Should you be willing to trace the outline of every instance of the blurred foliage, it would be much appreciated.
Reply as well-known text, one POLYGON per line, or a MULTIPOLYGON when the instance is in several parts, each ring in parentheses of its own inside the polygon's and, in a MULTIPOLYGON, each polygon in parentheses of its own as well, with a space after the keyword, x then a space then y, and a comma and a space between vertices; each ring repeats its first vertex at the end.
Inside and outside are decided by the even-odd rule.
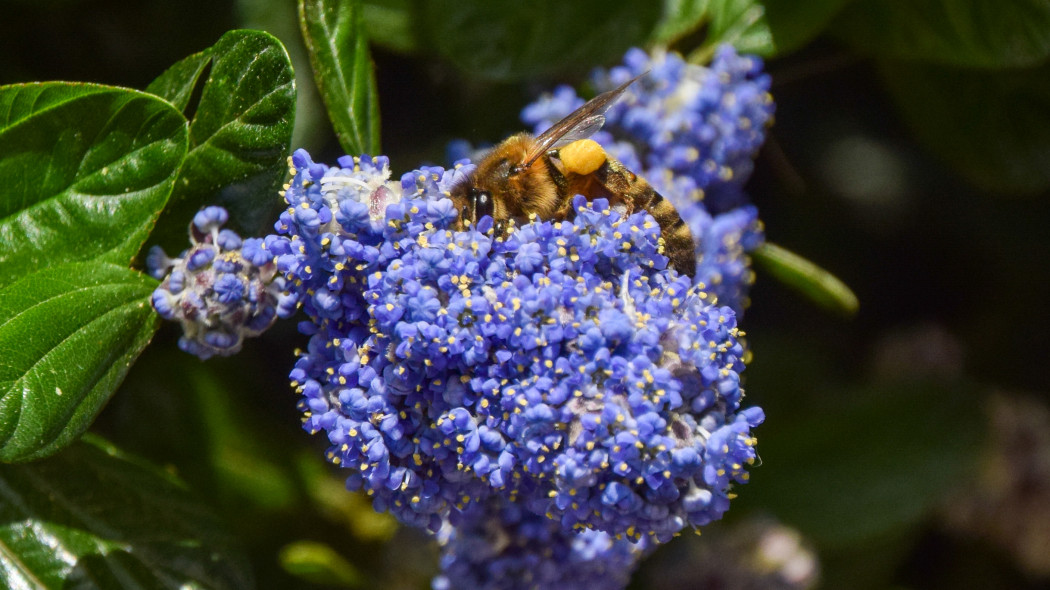
MULTIPOLYGON (((861 301, 852 321, 826 314, 760 270, 744 322, 755 358, 745 374, 749 400, 766 408, 769 421, 758 429, 762 462, 727 517, 727 528, 751 516, 772 516, 806 535, 820 558, 827 588, 1043 587, 1049 580, 1027 571, 980 528, 946 530, 939 520, 948 499, 969 492, 986 437, 985 399, 992 389, 1023 390, 1045 408, 1050 398, 1043 357, 1050 346, 1050 316, 1038 311, 1050 296, 1050 247, 1040 234, 1050 221, 1050 94, 1047 90, 1050 14, 1044 1, 940 0, 666 0, 661 3, 364 0, 353 17, 370 39, 384 147, 396 170, 443 160, 443 146, 452 136, 490 142, 518 129, 517 113, 529 99, 558 82, 581 83, 592 66, 612 64, 629 45, 665 42, 700 61, 724 40, 767 57, 778 118, 747 189, 762 213, 770 240, 832 271, 861 301)), ((287 380, 294 346, 306 341, 290 326, 279 326, 234 358, 200 362, 175 350, 173 328, 163 328, 94 425, 95 431, 178 479, 98 443, 77 443, 48 460, 0 469, 5 486, 37 501, 7 518, 62 522, 69 514, 46 514, 40 481, 62 480, 128 534, 120 543, 140 543, 134 532, 165 527, 148 560, 117 553, 83 559, 86 575, 124 567, 141 581, 163 571, 212 573, 209 587, 300 588, 427 588, 437 554, 423 537, 372 511, 367 499, 345 493, 342 474, 321 459, 325 442, 303 434, 287 380), (146 496, 159 493, 187 517, 176 524, 146 496), (188 546, 219 550, 230 562, 216 567, 188 546), (140 512, 113 513, 117 501, 140 512)), ((279 45, 261 33, 223 34, 249 22, 277 34, 293 56, 307 54, 288 21, 288 2, 18 0, 6 3, 0 38, 0 83, 71 79, 155 91, 170 99, 188 117, 146 95, 133 95, 160 130, 141 141, 187 144, 177 122, 189 125, 189 149, 202 153, 227 131, 240 153, 266 160, 227 160, 222 186, 202 188, 186 201, 184 211, 282 160, 291 136, 291 67, 279 45), (267 96, 266 143, 235 132, 242 110, 207 124, 193 118, 205 102, 252 103, 267 96), (279 55, 266 71, 273 97, 223 74, 223 61, 279 55)), ((62 366, 109 368, 56 421, 82 412, 73 435, 51 433, 55 451, 88 426, 144 343, 112 319, 62 366)), ((99 259, 127 264, 174 183, 175 166, 148 186, 162 185, 158 202, 93 218, 99 225, 63 229, 89 246, 69 248, 67 262, 99 259)), ((4 391, 18 391, 34 353, 48 350, 24 326, 0 321, 0 350, 5 356, 4 391)), ((70 266, 59 281, 4 256, 3 283, 30 281, 36 290, 110 289, 147 280, 121 267, 108 285, 84 285, 70 266)), ((372 130, 352 131, 377 106, 368 84, 344 84, 330 112, 362 98, 334 130, 359 134, 352 146, 372 145, 372 130)), ((324 106, 311 91, 309 66, 296 66, 297 126, 323 119, 324 106)), ((50 111, 18 126, 0 126, 0 150, 14 150, 54 122, 50 111)), ((364 49, 346 32, 322 72, 360 64, 364 49)), ((47 206, 59 204, 64 187, 22 181, 16 188, 47 206)), ((243 207, 266 219, 277 198, 233 190, 243 207)), ((311 136, 317 161, 330 161, 343 150, 333 134, 311 136)), ((86 125, 107 111, 76 104, 65 114, 86 125)), ((25 312, 17 300, 0 289, 2 319, 25 312)), ((182 214, 158 225, 160 235, 176 236, 187 225, 182 214)), ((639 575, 635 588, 658 587, 657 576, 639 575)), ((105 545, 118 542, 90 527, 83 528, 105 545)), ((60 572, 63 565, 42 560, 41 567, 60 572)), ((205 176, 188 166, 179 178, 205 176)), ((5 455, 6 459, 29 458, 32 450, 5 455)), ((279 182, 276 173, 251 186, 279 182)))
POLYGON ((754 260, 761 269, 786 285, 794 288, 817 304, 831 311, 850 316, 857 312, 859 305, 856 295, 836 277, 816 264, 768 241, 758 247, 753 254, 754 260))
POLYGON ((297 577, 314 583, 349 588, 364 588, 360 574, 355 567, 332 548, 324 544, 313 542, 294 542, 282 548, 279 558, 283 567, 297 577))
POLYGON ((892 96, 896 99, 904 120, 913 127, 918 138, 940 155, 961 174, 984 191, 1004 195, 1032 193, 1037 194, 1050 186, 1050 154, 1045 147, 1050 144, 1050 115, 1045 108, 1050 101, 1050 65, 989 72, 919 63, 886 61, 881 64, 880 74, 892 96))
POLYGON ((10 555, 17 555, 19 559, 9 561, 0 578, 6 588, 51 587, 152 587, 251 588, 251 575, 235 540, 207 508, 177 480, 89 435, 54 458, 22 465, 6 465, 0 469, 4 518, 0 533, 10 555))

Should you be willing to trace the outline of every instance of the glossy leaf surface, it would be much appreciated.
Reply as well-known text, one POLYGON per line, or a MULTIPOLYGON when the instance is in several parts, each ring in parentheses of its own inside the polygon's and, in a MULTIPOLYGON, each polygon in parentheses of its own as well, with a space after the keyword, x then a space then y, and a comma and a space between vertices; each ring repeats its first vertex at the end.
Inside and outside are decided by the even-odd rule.
POLYGON ((379 153, 380 128, 378 100, 373 64, 370 55, 365 28, 364 9, 361 1, 319 0, 301 0, 299 6, 301 27, 310 57, 315 79, 342 147, 346 153, 354 155, 379 153))
POLYGON ((278 198, 277 192, 286 171, 285 161, 289 154, 295 107, 295 87, 291 64, 283 45, 273 36, 261 31, 236 30, 226 33, 214 46, 180 61, 151 83, 147 90, 173 102, 190 117, 189 151, 171 200, 151 241, 159 242, 171 254, 186 248, 186 227, 198 209, 209 204, 222 205, 230 211, 231 227, 249 235, 256 233, 264 224, 278 198), (192 100, 199 92, 199 102, 192 100))
POLYGON ((72 441, 86 430, 156 330, 156 317, 147 299, 157 283, 151 278, 121 266, 106 263, 88 262, 60 265, 30 274, 0 290, 0 460, 9 462, 33 459, 52 454, 72 441))
POLYGON ((122 454, 105 443, 94 439, 77 444, 55 457, 29 464, 0 466, 0 543, 5 549, 0 555, 0 585, 6 588, 26 588, 227 589, 232 590, 252 587, 246 562, 211 513, 185 490, 180 482, 154 468, 122 454))
POLYGON ((53 82, 0 87, 0 183, 5 187, 0 200, 0 288, 27 274, 60 263, 95 259, 126 266, 141 247, 157 217, 167 201, 186 152, 187 133, 185 120, 171 105, 150 95, 126 89, 96 85, 53 82))

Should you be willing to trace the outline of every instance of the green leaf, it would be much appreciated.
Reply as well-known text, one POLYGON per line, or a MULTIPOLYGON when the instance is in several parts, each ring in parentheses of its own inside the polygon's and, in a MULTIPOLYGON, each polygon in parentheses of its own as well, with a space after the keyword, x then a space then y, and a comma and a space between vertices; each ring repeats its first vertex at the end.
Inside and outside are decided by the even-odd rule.
POLYGON ((881 72, 906 121, 921 141, 955 168, 958 173, 987 191, 998 193, 1036 193, 1050 188, 1050 93, 1050 64, 1031 69, 993 72, 900 62, 882 64, 881 72))
POLYGON ((252 587, 247 563, 229 535, 223 531, 214 515, 189 494, 181 483, 152 467, 126 456, 90 436, 90 442, 80 442, 56 457, 30 464, 0 466, 0 544, 5 548, 0 555, 0 586, 7 588, 59 588, 240 589, 252 587))
POLYGON ((856 295, 842 282, 829 272, 806 259, 773 243, 765 242, 753 254, 754 258, 765 270, 785 284, 795 289, 822 307, 851 317, 857 312, 859 305, 856 295))
POLYGON ((212 61, 212 50, 210 49, 182 59, 167 70, 147 87, 147 92, 164 98, 185 114, 192 115, 188 110, 193 93, 197 89, 200 78, 212 61))
POLYGON ((147 299, 157 283, 148 277, 118 265, 91 262, 59 265, 26 276, 0 290, 0 460, 7 462, 35 459, 54 453, 84 432, 125 375, 133 361, 147 344, 156 329, 156 317, 147 299))
POLYGON ((314 73, 314 78, 325 104, 343 150, 348 154, 379 153, 380 124, 374 68, 369 51, 361 0, 299 0, 300 23, 314 73))
POLYGON ((281 566, 287 572, 311 583, 340 588, 366 588, 364 577, 356 567, 328 545, 311 541, 299 541, 288 544, 280 550, 279 559, 281 566))
POLYGON ((845 5, 854 0, 763 0, 767 20, 771 31, 776 54, 783 55, 800 48, 822 32, 845 5))
POLYGON ((1031 66, 1043 62, 1050 54, 1050 4, 1044 0, 1016 0, 1009 2, 998 0, 864 0, 852 3, 834 22, 831 30, 844 41, 873 56, 902 58, 935 62, 951 65, 990 68, 1031 66))
POLYGON ((916 525, 977 467, 980 444, 986 427, 978 393, 968 384, 909 381, 877 384, 865 390, 834 392, 813 401, 792 400, 789 417, 771 411, 768 422, 757 430, 762 465, 752 471, 751 483, 739 491, 749 505, 771 512, 826 548, 838 548, 897 533, 916 525))
POLYGON ((192 363, 195 359, 177 361, 185 375, 178 395, 189 397, 207 435, 209 459, 216 485, 224 496, 239 498, 240 502, 275 510, 293 506, 300 500, 287 454, 287 441, 276 438, 262 417, 250 413, 241 406, 251 400, 235 398, 238 386, 254 392, 268 386, 276 390, 284 385, 283 380, 267 383, 255 376, 250 383, 256 387, 248 387, 249 382, 243 375, 253 369, 250 360, 258 362, 263 359, 238 358, 225 360, 222 367, 236 369, 225 372, 215 364, 192 363))
POLYGON ((198 209, 207 204, 220 204, 230 211, 231 227, 247 234, 255 234, 267 221, 286 171, 295 111, 295 84, 290 59, 282 44, 273 36, 261 31, 235 30, 227 33, 212 47, 178 62, 153 82, 146 90, 163 97, 193 116, 189 132, 189 151, 170 203, 164 212, 153 238, 171 253, 181 251, 187 244, 186 227, 198 209), (206 70, 209 75, 199 90, 200 100, 195 106, 191 101, 206 70))
POLYGON ((411 0, 364 0, 363 7, 363 17, 365 25, 365 30, 369 32, 369 40, 386 48, 404 53, 415 52, 419 50, 419 41, 416 33, 418 9, 418 3, 411 0))
POLYGON ((586 68, 618 60, 630 46, 643 45, 661 17, 661 3, 650 0, 630 0, 619 2, 600 0, 583 0, 572 2, 549 0, 522 2, 515 0, 496 0, 485 2, 463 2, 459 0, 433 0, 424 4, 422 20, 431 36, 428 42, 441 54, 472 75, 501 80, 511 80, 556 72, 567 67, 586 68))
POLYGON ((708 7, 710 0, 663 0, 663 13, 652 36, 652 41, 662 44, 671 44, 676 40, 700 28, 708 18, 708 7))
POLYGON ((316 452, 304 451, 295 459, 303 488, 307 491, 310 500, 332 521, 343 523, 352 533, 355 539, 376 543, 382 543, 390 541, 398 531, 399 526, 395 518, 389 512, 376 512, 371 501, 367 496, 359 494, 347 494, 345 477, 332 471, 328 466, 317 460, 316 452))
POLYGON ((186 153, 187 133, 185 119, 171 105, 150 95, 131 90, 95 85, 51 82, 0 87, 0 183, 4 188, 0 201, 0 287, 51 264, 96 259, 126 266, 142 245, 167 199, 186 153))
POLYGON ((772 55, 774 51, 773 40, 765 14, 765 10, 762 4, 756 0, 709 0, 710 22, 704 44, 689 55, 689 61, 702 64, 708 63, 718 45, 728 43, 734 46, 738 52, 766 56, 772 55))

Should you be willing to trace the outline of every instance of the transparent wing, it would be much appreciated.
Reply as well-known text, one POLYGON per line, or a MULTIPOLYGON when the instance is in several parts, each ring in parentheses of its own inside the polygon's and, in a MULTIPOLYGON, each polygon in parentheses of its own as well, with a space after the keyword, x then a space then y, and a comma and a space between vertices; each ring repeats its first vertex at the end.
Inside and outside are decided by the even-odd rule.
POLYGON ((604 125, 605 119, 604 114, 594 114, 582 120, 560 137, 554 138, 552 143, 547 147, 545 151, 562 147, 578 140, 588 138, 598 131, 604 125))
POLYGON ((550 150, 592 135, 601 128, 605 120, 604 114, 619 98, 625 90, 642 75, 628 81, 614 89, 599 95, 589 101, 552 126, 537 137, 535 147, 527 156, 523 167, 527 168, 539 158, 550 150))

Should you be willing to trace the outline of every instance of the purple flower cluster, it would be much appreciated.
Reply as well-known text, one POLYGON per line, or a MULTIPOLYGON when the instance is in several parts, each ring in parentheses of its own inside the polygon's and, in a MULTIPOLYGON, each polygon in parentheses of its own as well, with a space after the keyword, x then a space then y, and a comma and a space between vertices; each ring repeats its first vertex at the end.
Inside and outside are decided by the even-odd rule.
POLYGON ((243 240, 232 230, 221 228, 229 218, 226 210, 220 207, 208 207, 198 212, 190 226, 191 247, 173 260, 155 245, 146 259, 150 274, 162 282, 152 295, 151 301, 154 308, 163 319, 180 322, 183 328, 179 343, 180 349, 204 359, 215 355, 228 356, 240 351, 244 338, 257 336, 270 327, 278 316, 287 317, 295 311, 295 302, 284 294, 284 279, 278 275, 271 255, 263 249, 263 240, 258 238, 243 240))
POLYGON ((720 517, 728 507, 730 484, 745 482, 756 452, 750 430, 764 418, 758 408, 740 411, 742 355, 733 309, 711 305, 705 292, 665 267, 658 240, 660 226, 644 211, 622 220, 604 201, 576 200, 574 222, 538 221, 517 228, 507 239, 492 237, 490 217, 463 232, 450 229, 456 216, 446 192, 470 164, 451 170, 428 168, 406 174, 399 185, 391 182, 384 158, 343 158, 336 169, 313 163, 302 149, 293 156, 295 176, 284 193, 289 206, 266 243, 310 318, 300 328, 312 336, 291 377, 301 392, 306 430, 329 435, 329 460, 354 470, 347 485, 368 492, 378 510, 389 510, 402 521, 436 531, 447 520, 495 496, 558 523, 564 531, 595 530, 632 540, 666 541, 686 527, 698 527, 720 517))
POLYGON ((472 589, 477 590, 530 590, 540 588, 560 588, 576 590, 606 590, 626 587, 633 569, 648 548, 647 544, 614 538, 606 533, 597 531, 567 532, 555 521, 504 501, 492 499, 461 515, 456 525, 443 528, 438 535, 442 545, 441 574, 433 582, 434 590, 472 589))
MULTIPOLYGON (((745 483, 756 456, 752 429, 765 419, 760 408, 742 408, 744 355, 736 320, 753 279, 746 255, 762 241, 756 211, 739 203, 740 190, 773 109, 759 62, 722 49, 709 69, 689 65, 673 54, 628 53, 625 66, 598 75, 598 85, 608 87, 652 69, 606 117, 621 140, 603 131, 596 138, 630 169, 639 171, 675 206, 694 233, 699 261, 696 280, 667 269, 658 223, 644 210, 624 218, 604 200, 574 200, 574 219, 556 222, 536 219, 497 237, 490 216, 462 229, 448 192, 473 169, 466 159, 449 169, 426 167, 392 180, 386 157, 342 157, 334 168, 315 162, 301 149, 290 160, 292 178, 282 193, 288 205, 270 236, 243 241, 223 226, 225 210, 204 209, 191 226, 192 248, 174 261, 155 250, 149 258, 157 276, 172 270, 152 299, 160 315, 184 323, 183 349, 203 357, 237 351, 242 340, 301 307, 307 317, 298 326, 310 339, 290 376, 299 394, 305 430, 328 436, 327 459, 352 471, 346 484, 371 496, 375 508, 436 534, 444 545, 443 572, 434 588, 622 588, 642 552, 682 532, 717 520, 728 508, 733 485, 745 483)), ((542 128, 583 103, 570 88, 563 88, 525 111, 526 120, 542 128)))
MULTIPOLYGON (((768 91, 770 82, 758 58, 737 55, 730 45, 718 49, 710 66, 704 67, 687 63, 676 53, 659 52, 651 55, 634 48, 625 55, 624 65, 594 73, 597 90, 608 90, 645 73, 606 114, 605 128, 594 137, 611 155, 647 179, 673 205, 692 230, 699 262, 696 278, 722 304, 741 312, 746 306, 748 289, 754 280, 746 255, 762 242, 762 229, 754 209, 747 206, 742 187, 753 169, 753 159, 765 138, 765 130, 772 121, 774 105, 768 91)), ((538 134, 585 102, 571 87, 563 86, 522 110, 522 120, 538 134)))

